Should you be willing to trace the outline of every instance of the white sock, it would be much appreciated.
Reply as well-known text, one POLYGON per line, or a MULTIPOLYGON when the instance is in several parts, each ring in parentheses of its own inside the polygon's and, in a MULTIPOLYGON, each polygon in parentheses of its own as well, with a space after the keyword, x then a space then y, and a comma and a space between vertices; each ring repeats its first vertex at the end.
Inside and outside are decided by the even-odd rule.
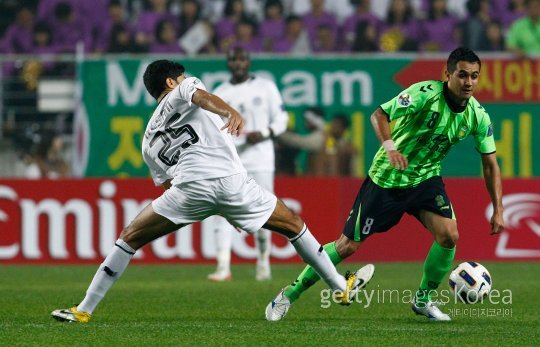
POLYGON ((77 306, 77 310, 83 312, 92 313, 103 298, 107 292, 123 273, 135 253, 135 250, 122 240, 118 238, 112 251, 105 259, 98 269, 90 285, 87 290, 86 295, 82 302, 77 306))
POLYGON ((257 266, 264 267, 270 267, 271 238, 271 234, 270 230, 265 229, 261 229, 257 231, 255 239, 256 247, 258 252, 257 257, 257 266))
POLYGON ((329 286, 333 290, 345 291, 346 287, 346 281, 344 277, 338 273, 335 267, 324 249, 311 233, 305 224, 302 231, 296 236, 288 240, 292 243, 292 244, 302 259, 308 264, 312 266, 317 273, 329 286))
POLYGON ((215 229, 216 243, 216 250, 217 272, 226 274, 230 273, 231 247, 232 247, 233 228, 230 224, 225 218, 216 216, 214 224, 215 229))

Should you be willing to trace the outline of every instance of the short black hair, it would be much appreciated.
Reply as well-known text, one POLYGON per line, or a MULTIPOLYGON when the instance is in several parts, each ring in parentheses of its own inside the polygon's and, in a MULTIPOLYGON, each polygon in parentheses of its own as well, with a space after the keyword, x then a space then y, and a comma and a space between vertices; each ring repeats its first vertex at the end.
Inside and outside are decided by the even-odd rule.
POLYGON ((167 87, 165 82, 167 78, 171 78, 175 80, 186 71, 183 65, 169 60, 158 60, 149 64, 146 69, 143 76, 144 85, 151 96, 157 99, 167 87))
POLYGON ((464 61, 472 63, 478 63, 481 68, 481 61, 479 57, 471 49, 463 47, 458 47, 450 53, 447 62, 447 68, 448 72, 453 73, 456 69, 459 61, 464 61))

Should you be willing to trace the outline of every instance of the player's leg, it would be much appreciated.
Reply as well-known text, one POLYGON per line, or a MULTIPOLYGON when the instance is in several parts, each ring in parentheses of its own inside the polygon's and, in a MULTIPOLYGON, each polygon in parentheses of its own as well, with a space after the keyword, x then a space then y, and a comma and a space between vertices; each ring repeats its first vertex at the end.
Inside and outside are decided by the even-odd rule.
POLYGON ((338 272, 324 249, 311 233, 307 226, 302 219, 280 201, 278 199, 275 208, 272 214, 268 220, 264 225, 264 227, 281 234, 287 237, 299 255, 307 264, 311 265, 326 283, 335 291, 345 291, 347 288, 346 280, 338 272))
POLYGON ((215 272, 207 276, 209 280, 217 282, 231 280, 232 277, 230 269, 231 251, 233 235, 235 231, 233 226, 224 218, 216 215, 208 218, 209 223, 211 223, 215 234, 217 267, 215 272))
POLYGON ((54 310, 51 315, 58 320, 81 322, 85 323, 89 321, 92 313, 107 292, 112 286, 122 275, 136 251, 141 247, 159 237, 176 230, 181 226, 175 224, 166 218, 154 212, 152 204, 148 204, 121 233, 112 250, 99 267, 88 288, 84 299, 79 305, 70 309, 54 310))
POLYGON ((413 309, 416 313, 424 315, 431 319, 440 320, 450 320, 449 316, 443 313, 435 306, 431 299, 431 293, 437 289, 445 276, 451 268, 456 249, 456 243, 459 237, 458 233, 457 224, 451 203, 444 189, 444 185, 440 177, 434 177, 421 184, 424 185, 411 195, 411 199, 417 200, 412 205, 419 209, 413 213, 418 220, 427 228, 434 237, 434 241, 426 257, 423 268, 423 273, 420 285, 415 297, 413 304, 413 309))
MULTIPOLYGON (((256 279, 260 281, 271 279, 270 256, 271 250, 271 233, 269 229, 262 228, 257 231, 255 237, 255 243, 257 251, 256 279)), ((274 194, 274 172, 263 172, 250 172, 250 174, 261 187, 274 194)))
POLYGON ((342 292, 348 295, 348 283, 336 270, 325 251, 308 229, 303 220, 274 195, 269 192, 256 183, 254 179, 243 174, 226 177, 220 180, 223 192, 228 198, 221 201, 219 207, 219 212, 234 225, 247 232, 254 233, 262 227, 266 228, 286 236, 303 260, 314 267, 321 277, 333 290, 342 292))
POLYGON ((60 321, 83 322, 88 322, 93 311, 106 293, 119 278, 127 267, 136 250, 156 239, 180 228, 185 225, 202 220, 215 213, 215 182, 210 180, 203 180, 183 184, 181 188, 174 186, 168 189, 158 198, 143 209, 127 227, 123 229, 111 252, 98 269, 88 289, 84 300, 76 307, 69 309, 52 311, 52 316, 60 321))
MULTIPOLYGON (((324 247, 334 265, 338 264, 344 259, 355 253, 363 241, 370 235, 375 232, 382 232, 389 229, 398 222, 404 212, 400 202, 390 195, 389 191, 383 189, 375 185, 370 179, 366 179, 357 195, 349 216, 343 229, 343 232, 336 241, 326 244, 324 247)), ((297 300, 303 292, 307 290, 319 280, 319 276, 311 267, 307 266, 292 284, 286 287, 283 294, 290 300, 291 304, 297 300)), ((362 268, 360 272, 363 280, 367 283, 373 274, 373 266, 369 264, 362 268)))

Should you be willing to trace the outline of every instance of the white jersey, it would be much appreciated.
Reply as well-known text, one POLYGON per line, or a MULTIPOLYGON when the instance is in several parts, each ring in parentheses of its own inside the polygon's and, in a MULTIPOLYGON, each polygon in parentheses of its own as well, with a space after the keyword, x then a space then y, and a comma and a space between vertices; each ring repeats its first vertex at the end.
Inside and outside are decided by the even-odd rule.
POLYGON ((244 118, 246 122, 242 134, 234 140, 239 155, 244 166, 248 172, 261 171, 274 171, 275 167, 275 156, 273 139, 269 138, 254 145, 246 143, 246 133, 257 131, 266 132, 271 129, 275 137, 281 134, 286 130, 288 121, 288 115, 284 108, 283 100, 275 83, 270 80, 259 77, 251 77, 242 83, 234 84, 226 82, 216 88, 214 93, 238 111, 244 118))
POLYGON ((155 184, 159 185, 172 178, 172 185, 198 180, 224 177, 239 173, 245 172, 237 153, 231 136, 226 130, 220 130, 224 125, 222 118, 218 115, 203 109, 192 103, 192 97, 197 89, 207 90, 198 78, 191 77, 186 79, 163 98, 151 117, 146 129, 142 146, 142 152, 144 160, 149 167, 155 184))

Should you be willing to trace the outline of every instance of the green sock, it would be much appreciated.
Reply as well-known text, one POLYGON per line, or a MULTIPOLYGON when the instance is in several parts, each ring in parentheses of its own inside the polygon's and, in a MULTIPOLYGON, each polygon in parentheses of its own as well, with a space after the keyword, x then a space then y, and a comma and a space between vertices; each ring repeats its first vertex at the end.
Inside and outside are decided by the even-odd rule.
MULTIPOLYGON (((302 293, 308 289, 320 279, 319 275, 316 272, 312 267, 308 265, 304 269, 297 279, 290 285, 285 289, 284 293, 289 299, 291 303, 297 300, 302 293)), ((323 246, 330 259, 334 265, 339 264, 343 260, 338 253, 334 241, 323 246)))
POLYGON ((437 289, 446 274, 450 269, 455 255, 456 247, 450 248, 444 248, 436 242, 434 242, 426 258, 423 269, 423 275, 419 289, 416 295, 419 302, 427 303, 430 299, 430 295, 433 290, 437 289))

